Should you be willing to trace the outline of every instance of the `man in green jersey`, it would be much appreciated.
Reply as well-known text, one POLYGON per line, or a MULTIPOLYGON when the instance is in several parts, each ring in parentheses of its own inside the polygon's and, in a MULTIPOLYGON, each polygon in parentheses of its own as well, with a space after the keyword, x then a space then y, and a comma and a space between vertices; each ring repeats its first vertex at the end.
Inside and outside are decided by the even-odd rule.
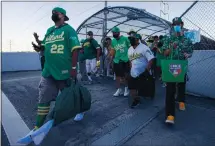
POLYGON ((120 87, 121 81, 124 80, 124 82, 126 85, 124 93, 124 97, 129 95, 129 92, 127 84, 127 78, 130 71, 129 61, 128 56, 128 50, 130 46, 130 42, 127 37, 121 36, 120 35, 120 30, 118 27, 114 27, 112 30, 113 35, 114 39, 112 40, 111 47, 111 56, 113 57, 114 67, 114 71, 116 75, 117 89, 116 94, 115 92, 114 96, 119 96, 122 94, 123 94, 122 90, 120 87))
POLYGON ((65 87, 69 86, 69 80, 71 77, 75 78, 77 73, 76 72, 76 68, 78 57, 78 53, 77 49, 81 48, 76 31, 69 25, 64 22, 70 20, 66 15, 66 11, 61 8, 57 7, 52 10, 52 20, 54 21, 55 25, 51 27, 47 30, 46 34, 41 44, 40 48, 44 48, 44 54, 46 59, 40 83, 39 84, 39 99, 37 116, 36 123, 34 130, 40 128, 43 124, 47 115, 48 115, 50 107, 50 102, 57 97, 59 91, 62 91, 65 87))
POLYGON ((100 47, 98 43, 93 37, 93 33, 94 32, 90 31, 86 34, 88 34, 88 38, 83 42, 84 54, 86 61, 86 70, 89 82, 91 83, 92 81, 91 74, 96 74, 97 72, 97 64, 99 64, 100 60, 100 51, 101 51, 100 47))
MULTIPOLYGON (((175 60, 186 60, 190 57, 192 56, 192 51, 193 53, 192 46, 193 46, 191 40, 185 37, 182 30, 183 28, 183 23, 181 18, 179 17, 175 17, 172 22, 173 30, 174 30, 169 37, 165 39, 162 48, 163 53, 164 51, 164 55, 167 57, 164 59, 171 59, 170 56, 172 56, 172 59, 175 60)), ((185 110, 185 96, 186 78, 186 74, 185 77, 184 82, 181 83, 169 82, 166 83, 166 103, 166 123, 174 124, 175 110, 175 98, 176 88, 177 86, 178 93, 177 97, 179 102, 179 109, 183 111, 185 110)))

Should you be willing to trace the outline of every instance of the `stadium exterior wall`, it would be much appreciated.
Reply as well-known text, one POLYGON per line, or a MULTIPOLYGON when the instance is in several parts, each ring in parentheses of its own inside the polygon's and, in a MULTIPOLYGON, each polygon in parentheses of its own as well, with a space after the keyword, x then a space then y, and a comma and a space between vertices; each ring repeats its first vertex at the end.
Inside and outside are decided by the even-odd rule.
MULTIPOLYGON (((195 50, 193 54, 193 56, 189 61, 189 68, 188 66, 189 73, 188 71, 189 81, 187 82, 187 86, 186 88, 189 93, 195 94, 212 98, 215 98, 215 65, 214 67, 215 61, 215 51, 213 50, 207 50, 209 51, 201 50, 202 51, 195 50)), ((2 56, 2 72, 11 71, 24 71, 41 70, 41 68, 38 54, 33 52, 31 53, 23 53, 25 52, 17 53, 4 53, 3 51, 2 56)))
POLYGON ((39 54, 35 52, 2 52, 1 58, 2 64, 1 69, 2 67, 2 72, 13 71, 26 71, 37 70, 41 70, 41 67, 39 58, 39 54))
POLYGON ((188 70, 189 82, 188 80, 186 89, 188 93, 193 93, 197 95, 209 97, 215 99, 215 56, 215 50, 195 50, 192 57, 189 61, 189 65, 188 70))

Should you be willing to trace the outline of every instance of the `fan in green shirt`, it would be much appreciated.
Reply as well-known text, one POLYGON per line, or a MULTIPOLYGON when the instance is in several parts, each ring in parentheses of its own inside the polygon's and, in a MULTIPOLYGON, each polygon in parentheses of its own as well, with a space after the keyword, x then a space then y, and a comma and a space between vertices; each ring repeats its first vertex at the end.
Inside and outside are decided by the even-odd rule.
POLYGON ((97 41, 93 38, 93 33, 94 32, 90 31, 86 34, 88 34, 88 38, 83 42, 84 53, 84 57, 86 60, 86 69, 89 82, 90 83, 92 83, 91 73, 96 74, 97 72, 97 66, 99 66, 100 62, 100 56, 101 50, 100 46, 97 41))
POLYGON ((127 86, 127 82, 126 80, 128 73, 129 75, 130 69, 128 55, 128 50, 130 46, 130 42, 128 38, 123 36, 120 36, 120 30, 118 27, 114 27, 112 30, 113 35, 114 39, 112 40, 111 49, 111 53, 113 57, 114 67, 114 71, 116 75, 117 87, 118 88, 114 96, 118 96, 122 94, 122 89, 120 88, 120 84, 122 80, 124 80, 126 85, 125 89, 124 96, 128 96, 129 95, 129 91, 127 86))
MULTIPOLYGON (((40 49, 44 49, 44 54, 46 59, 39 87, 39 99, 37 117, 36 124, 35 128, 31 132, 33 132, 42 126, 49 112, 50 106, 50 102, 56 98, 58 94, 58 92, 69 86, 68 81, 71 77, 75 78, 77 73, 76 69, 78 58, 78 49, 81 48, 76 31, 68 24, 64 22, 70 20, 66 15, 66 11, 62 8, 57 7, 52 10, 52 19, 55 25, 49 28, 46 33, 44 38, 41 42, 40 49)), ((27 137, 31 136, 28 133, 27 137)))

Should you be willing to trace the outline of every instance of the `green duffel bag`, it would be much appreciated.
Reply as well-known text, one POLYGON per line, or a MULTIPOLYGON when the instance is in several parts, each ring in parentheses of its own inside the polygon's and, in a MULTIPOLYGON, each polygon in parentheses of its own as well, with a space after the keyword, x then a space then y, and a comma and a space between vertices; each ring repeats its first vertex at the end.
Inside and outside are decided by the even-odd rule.
POLYGON ((161 60, 162 77, 162 80, 165 82, 183 82, 186 80, 184 80, 186 72, 187 72, 188 62, 187 60, 163 60, 165 59, 161 60))
POLYGON ((54 117, 54 125, 60 124, 62 122, 72 118, 77 114, 85 111, 89 110, 91 106, 91 95, 89 91, 84 87, 75 82, 71 81, 71 85, 63 90, 58 96, 56 99, 54 110, 53 119, 54 117))
POLYGON ((89 91, 86 87, 81 86, 80 84, 76 84, 75 87, 77 90, 74 91, 78 92, 80 92, 76 94, 79 95, 80 95, 80 103, 81 101, 80 113, 83 112, 88 111, 91 107, 91 95, 89 91))

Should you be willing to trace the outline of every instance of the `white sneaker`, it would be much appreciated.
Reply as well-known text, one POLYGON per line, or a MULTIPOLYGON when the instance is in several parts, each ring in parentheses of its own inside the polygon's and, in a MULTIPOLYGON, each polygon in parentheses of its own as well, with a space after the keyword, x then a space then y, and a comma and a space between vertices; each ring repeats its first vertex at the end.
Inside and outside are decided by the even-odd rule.
POLYGON ((113 80, 116 80, 116 75, 114 74, 113 80))
POLYGON ((88 79, 91 83, 92 81, 92 80, 91 76, 88 76, 88 79))
POLYGON ((84 113, 80 113, 76 115, 74 119, 74 121, 81 121, 84 117, 84 113))
POLYGON ((124 96, 129 96, 129 92, 130 94, 128 87, 125 87, 124 96))
POLYGON ((123 95, 122 89, 120 87, 113 96, 118 96, 123 95))
POLYGON ((96 77, 100 77, 100 76, 97 72, 96 77))
POLYGON ((166 87, 166 83, 163 83, 162 86, 163 88, 166 87))

